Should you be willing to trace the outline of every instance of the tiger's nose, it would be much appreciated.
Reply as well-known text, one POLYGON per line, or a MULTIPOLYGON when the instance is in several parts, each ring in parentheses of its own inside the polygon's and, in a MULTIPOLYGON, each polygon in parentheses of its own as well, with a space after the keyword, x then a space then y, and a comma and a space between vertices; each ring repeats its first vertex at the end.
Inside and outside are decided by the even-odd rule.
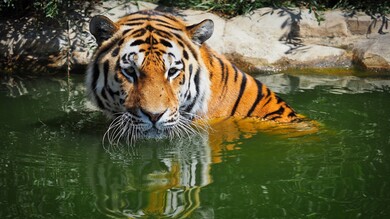
POLYGON ((154 124, 158 121, 159 121, 162 116, 166 111, 166 110, 162 112, 157 113, 148 111, 144 109, 140 108, 142 109, 140 109, 142 113, 148 117, 150 121, 154 124))

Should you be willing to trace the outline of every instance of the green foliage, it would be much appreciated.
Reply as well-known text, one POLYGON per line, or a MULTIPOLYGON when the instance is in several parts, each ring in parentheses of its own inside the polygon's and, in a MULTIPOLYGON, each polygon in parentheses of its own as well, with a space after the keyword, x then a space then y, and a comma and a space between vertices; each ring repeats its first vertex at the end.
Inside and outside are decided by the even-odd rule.
POLYGON ((38 1, 34 3, 34 7, 39 10, 42 10, 46 17, 50 17, 52 18, 58 16, 59 6, 62 2, 61 0, 44 0, 42 1, 38 1))
POLYGON ((2 17, 20 17, 32 14, 38 16, 36 17, 56 18, 61 16, 61 13, 67 11, 73 3, 77 3, 84 2, 81 0, 33 0, 35 1, 27 0, 4 0, 0 2, 0 10, 2 17))
MULTIPOLYGON (((305 1, 299 0, 153 0, 149 0, 165 6, 172 6, 185 9, 190 8, 202 10, 208 10, 230 17, 249 13, 254 10, 261 7, 301 7, 308 8, 315 16, 319 22, 323 20, 321 15, 321 11, 333 8, 338 8, 346 10, 353 14, 357 11, 363 11, 374 18, 377 15, 383 16, 390 13, 390 1, 353 0, 309 0, 305 1)), ((77 0, 0 0, 0 10, 2 17, 7 17, 11 16, 16 17, 24 16, 30 13, 40 16, 52 18, 61 17, 63 11, 66 11, 68 8, 76 3, 88 2, 93 3, 100 2, 106 0, 91 0, 87 1, 77 0)), ((137 0, 121 0, 127 2, 135 1, 137 0)))
POLYGON ((310 0, 306 1, 298 0, 188 0, 159 0, 158 3, 168 6, 173 6, 181 8, 193 8, 213 11, 228 16, 234 16, 249 13, 254 10, 261 7, 299 7, 308 8, 314 15, 317 19, 318 22, 322 21, 321 11, 338 8, 349 11, 353 14, 357 11, 363 11, 370 15, 378 15, 383 16, 390 13, 390 5, 389 1, 354 0, 310 0))

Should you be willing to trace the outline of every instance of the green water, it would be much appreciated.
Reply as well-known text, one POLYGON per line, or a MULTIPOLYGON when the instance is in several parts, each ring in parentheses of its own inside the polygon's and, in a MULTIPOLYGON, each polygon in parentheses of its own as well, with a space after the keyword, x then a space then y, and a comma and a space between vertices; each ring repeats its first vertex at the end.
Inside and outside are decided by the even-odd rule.
POLYGON ((228 124, 225 137, 219 139, 206 133, 187 139, 178 139, 173 142, 161 141, 144 141, 131 148, 114 148, 102 143, 102 138, 109 123, 101 113, 92 110, 84 97, 83 77, 59 78, 13 78, 1 76, 0 95, 0 218, 143 218, 179 217, 198 218, 390 218, 390 79, 346 76, 286 75, 278 74, 267 76, 259 75, 258 78, 275 90, 300 113, 322 124, 318 132, 294 137, 265 130, 254 133, 241 133, 231 138, 228 124))

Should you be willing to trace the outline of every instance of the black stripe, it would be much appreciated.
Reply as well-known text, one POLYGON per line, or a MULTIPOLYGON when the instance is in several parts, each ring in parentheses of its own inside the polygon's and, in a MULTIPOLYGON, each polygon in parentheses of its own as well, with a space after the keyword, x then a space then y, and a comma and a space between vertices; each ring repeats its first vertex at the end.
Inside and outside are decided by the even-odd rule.
POLYGON ((120 72, 120 59, 117 59, 115 66, 114 72, 115 71, 114 73, 118 72, 119 70, 120 72))
POLYGON ((121 83, 120 78, 119 80, 118 74, 115 74, 114 79, 117 83, 121 83))
POLYGON ((129 26, 136 26, 145 24, 145 22, 137 22, 132 21, 124 23, 124 25, 129 26))
POLYGON ((131 33, 131 35, 134 39, 135 38, 142 36, 146 33, 146 30, 142 28, 143 29, 136 30, 131 33))
MULTIPOLYGON (((267 101, 263 106, 264 107, 269 104, 272 99, 270 96, 267 101)), ((265 98, 267 98, 266 96, 265 98)))
MULTIPOLYGON (((131 29, 127 29, 123 31, 121 35, 124 36, 129 32, 131 31, 131 29)), ((123 39, 123 38, 122 37, 122 39, 123 39)))
POLYGON ((157 40, 152 36, 154 35, 148 35, 151 37, 146 38, 146 40, 144 42, 150 45, 154 45, 158 43, 157 40))
POLYGON ((150 21, 150 18, 148 17, 143 17, 139 18, 134 18, 130 20, 129 20, 124 24, 127 25, 125 24, 133 22, 138 21, 144 21, 145 22, 150 21))
POLYGON ((180 41, 178 41, 179 46, 184 48, 184 44, 180 41))
POLYGON ((196 91, 196 95, 193 100, 191 104, 187 107, 185 111, 187 112, 191 112, 195 104, 196 103, 199 96, 199 82, 200 72, 200 68, 198 68, 195 74, 194 80, 196 91))
POLYGON ((105 107, 103 103, 100 99, 100 97, 99 99, 95 93, 96 100, 99 108, 103 110, 104 108, 105 110, 105 107))
POLYGON ((271 96, 272 93, 269 89, 268 87, 266 90, 267 94, 266 92, 264 99, 267 99, 268 98, 267 102, 262 106, 264 107, 270 103, 273 98, 271 96))
POLYGON ((119 94, 119 91, 114 92, 109 86, 108 88, 108 92, 113 99, 114 99, 115 94, 116 95, 119 96, 120 92, 119 94))
POLYGON ((109 60, 106 60, 103 65, 104 81, 104 88, 108 87, 107 86, 107 82, 109 67, 109 60))
MULTIPOLYGON (((190 51, 194 58, 198 61, 198 58, 196 54, 197 54, 194 48, 186 41, 179 35, 181 34, 174 33, 174 35, 178 38, 178 42, 180 42, 180 40, 183 44, 187 45, 186 46, 190 51)), ((184 47, 183 45, 182 47, 184 47)))
POLYGON ((130 20, 129 20, 124 24, 136 21, 147 21, 148 19, 148 17, 144 17, 140 18, 134 18, 130 20))
POLYGON ((174 22, 175 22, 179 21, 175 18, 166 14, 162 14, 162 16, 174 22))
POLYGON ((247 79, 245 74, 241 75, 243 76, 240 88, 239 94, 234 105, 233 109, 231 113, 231 115, 232 117, 235 113, 237 109, 239 103, 243 95, 244 91, 246 87, 246 85, 247 79))
POLYGON ((99 67, 97 63, 96 61, 93 66, 92 72, 93 71, 92 85, 92 89, 93 91, 96 90, 97 82, 97 81, 99 77, 100 72, 99 71, 99 67))
POLYGON ((186 79, 186 75, 184 73, 181 80, 179 83, 180 85, 184 85, 186 79))
POLYGON ((296 113, 294 112, 290 112, 288 115, 288 117, 296 117, 296 113))
POLYGON ((103 65, 104 81, 104 86, 101 91, 101 96, 105 99, 107 99, 106 92, 108 77, 109 66, 109 62, 110 61, 106 60, 103 65))
POLYGON ((234 73, 234 82, 236 82, 238 77, 238 68, 237 70, 236 66, 233 65, 234 73))
POLYGON ((269 97, 271 94, 272 93, 268 87, 267 90, 266 88, 267 93, 265 97, 269 97))
POLYGON ((181 29, 175 28, 170 25, 172 24, 167 25, 163 24, 157 24, 157 25, 167 28, 178 31, 183 31, 181 29))
POLYGON ((150 25, 148 25, 144 28, 147 30, 151 32, 155 29, 155 28, 150 25))
POLYGON ((188 60, 189 58, 187 51, 184 49, 183 50, 183 55, 184 59, 188 60))
POLYGON ((136 40, 129 45, 131 46, 138 46, 138 45, 146 43, 145 41, 141 40, 136 40))
POLYGON ((191 64, 189 64, 189 74, 190 78, 193 72, 193 65, 191 64))
POLYGON ((120 41, 119 39, 117 46, 119 46, 119 47, 123 44, 124 40, 124 39, 123 37, 120 41))
POLYGON ((172 48, 172 44, 169 42, 163 39, 160 39, 160 43, 167 47, 168 47, 172 48))
POLYGON ((118 47, 116 48, 111 52, 111 56, 114 57, 116 57, 119 53, 120 48, 118 47))
MULTIPOLYGON (((213 61, 214 57, 213 56, 211 57, 210 58, 209 62, 211 67, 213 67, 213 61)), ((209 72, 209 80, 211 81, 213 77, 213 74, 210 70, 209 72)))
POLYGON ((125 64, 131 63, 128 61, 128 59, 127 54, 124 54, 121 58, 122 62, 125 64))
MULTIPOLYGON (((267 119, 267 117, 274 115, 279 115, 283 114, 284 110, 285 111, 284 107, 280 107, 278 110, 271 112, 265 115, 263 118, 267 119)), ((273 117, 275 118, 271 118, 274 119, 279 118, 281 117, 273 117)))
POLYGON ((103 88, 100 93, 101 93, 101 95, 103 98, 104 99, 108 100, 107 99, 106 93, 106 89, 103 88))
POLYGON ((221 81, 224 81, 225 73, 224 66, 225 68, 224 64, 220 58, 216 57, 216 58, 219 62, 221 67, 222 76, 221 81))
POLYGON ((227 68, 229 67, 225 68, 225 75, 224 84, 223 87, 224 85, 224 90, 228 89, 227 88, 227 84, 229 76, 229 68, 227 68))
POLYGON ((256 99, 252 105, 252 106, 249 111, 248 110, 247 116, 251 116, 251 115, 255 109, 256 108, 263 97, 262 88, 262 83, 260 81, 256 80, 255 80, 257 87, 257 93, 258 91, 256 99))
POLYGON ((99 67, 97 63, 95 61, 95 65, 94 63, 92 71, 93 72, 92 85, 92 91, 98 106, 100 109, 104 109, 105 108, 102 102, 96 93, 97 80, 98 80, 100 74, 99 69, 99 67))
MULTIPOLYGON (((151 21, 155 21, 163 23, 168 25, 172 25, 168 22, 157 18, 153 18, 152 20, 151 18, 151 21)), ((176 20, 172 20, 172 19, 167 17, 167 18, 173 21, 174 21, 176 20)))
POLYGON ((120 74, 121 69, 120 71, 119 58, 116 62, 115 66, 115 70, 114 79, 116 82, 121 83, 119 78, 118 77, 118 71, 120 74))
POLYGON ((166 38, 171 38, 173 37, 172 33, 162 30, 157 30, 155 31, 154 32, 154 33, 161 37, 166 38))
POLYGON ((187 90, 184 96, 185 99, 190 98, 191 98, 191 95, 189 95, 191 82, 191 78, 193 71, 193 66, 191 63, 189 66, 189 80, 187 90))

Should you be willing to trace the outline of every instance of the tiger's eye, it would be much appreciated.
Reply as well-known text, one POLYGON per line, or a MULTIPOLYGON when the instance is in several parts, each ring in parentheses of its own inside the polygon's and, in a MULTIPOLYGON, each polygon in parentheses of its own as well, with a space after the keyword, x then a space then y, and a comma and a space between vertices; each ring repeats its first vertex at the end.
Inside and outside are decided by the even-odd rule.
POLYGON ((136 78, 137 77, 135 68, 131 66, 127 68, 123 68, 122 70, 122 74, 127 78, 132 81, 134 81, 136 78))
POLYGON ((170 76, 175 74, 178 70, 179 69, 173 68, 169 69, 169 72, 167 72, 171 75, 170 76))
POLYGON ((168 72, 168 78, 172 78, 171 79, 177 76, 180 72, 180 70, 176 68, 170 68, 168 72))

